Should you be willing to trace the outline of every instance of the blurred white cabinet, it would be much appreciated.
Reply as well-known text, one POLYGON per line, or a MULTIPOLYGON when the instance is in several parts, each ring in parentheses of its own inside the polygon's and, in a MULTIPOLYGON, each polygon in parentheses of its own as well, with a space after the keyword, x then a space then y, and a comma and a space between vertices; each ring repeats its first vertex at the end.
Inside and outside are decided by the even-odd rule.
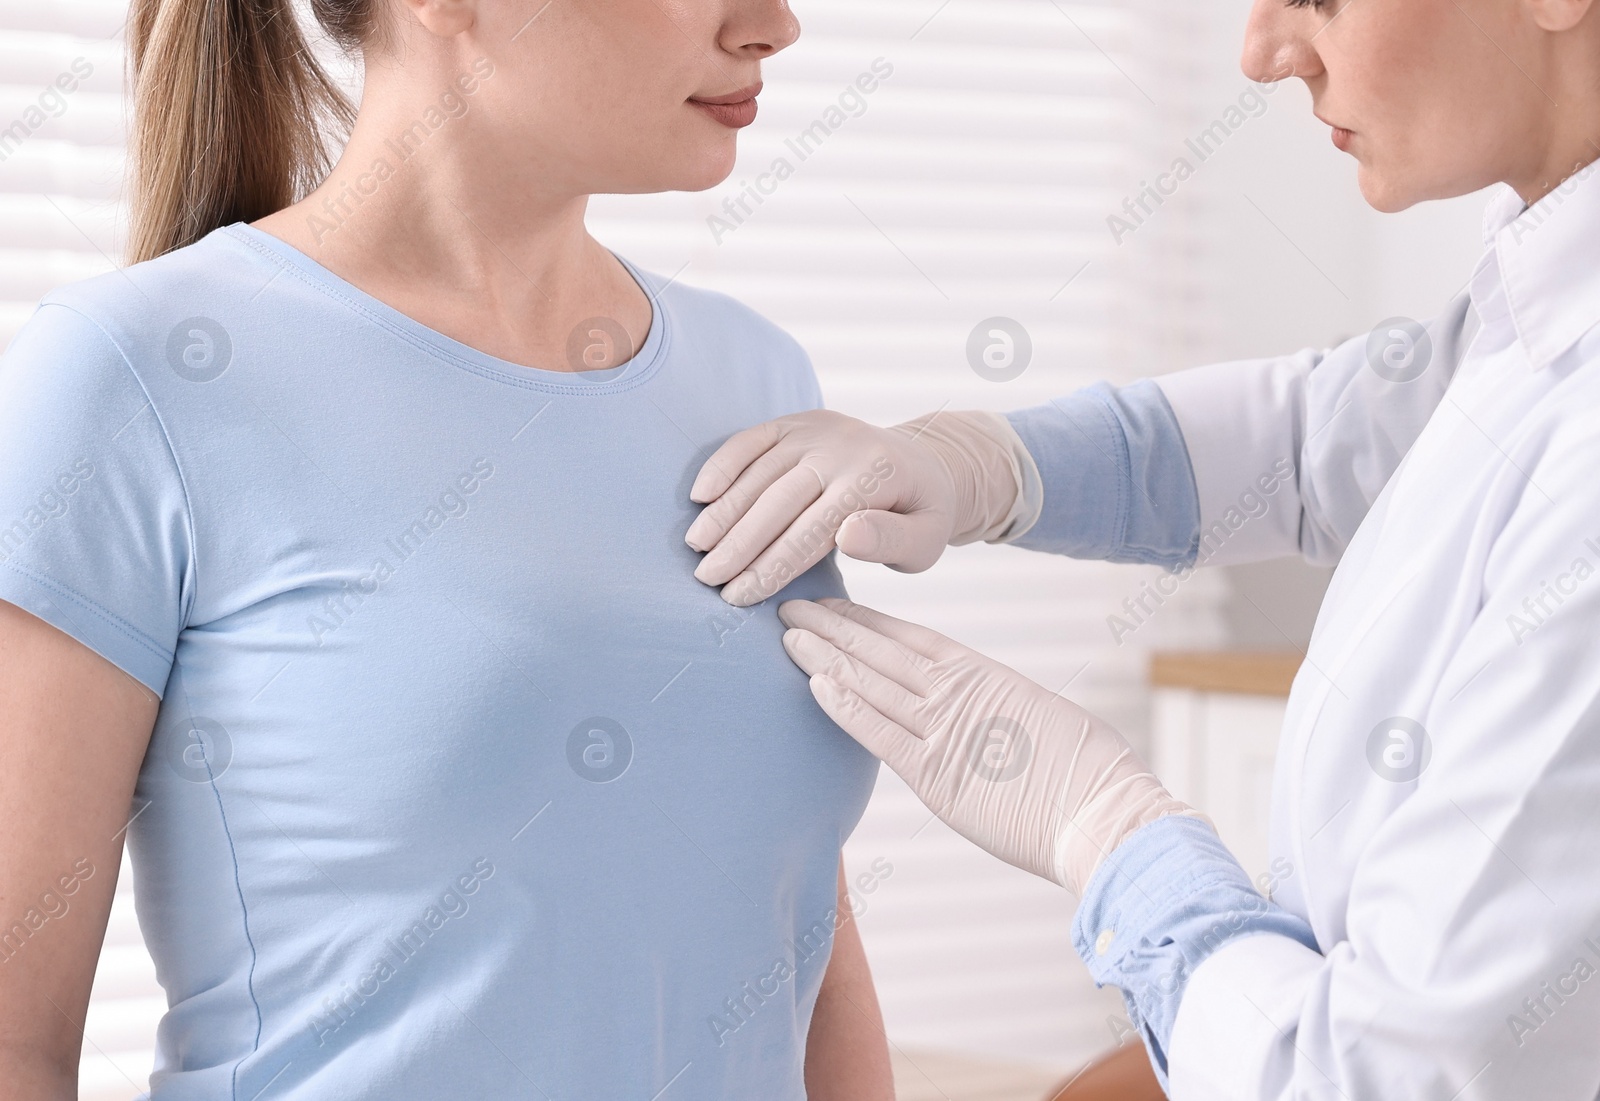
POLYGON ((1299 654, 1262 653, 1159 653, 1153 656, 1151 670, 1153 696, 1151 765, 1172 793, 1211 816, 1221 837, 1254 879, 1268 869, 1267 843, 1273 773, 1289 687, 1300 660, 1299 654))

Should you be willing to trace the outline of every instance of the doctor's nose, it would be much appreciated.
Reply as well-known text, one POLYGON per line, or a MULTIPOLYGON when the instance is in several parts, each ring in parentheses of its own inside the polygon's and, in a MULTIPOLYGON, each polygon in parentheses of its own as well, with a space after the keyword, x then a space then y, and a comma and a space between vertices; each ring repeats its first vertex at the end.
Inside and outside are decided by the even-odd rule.
POLYGON ((1313 41, 1315 34, 1327 23, 1312 7, 1292 7, 1281 0, 1255 0, 1248 20, 1240 66, 1248 78, 1259 83, 1271 83, 1294 77, 1309 80, 1323 73, 1323 66, 1313 41))

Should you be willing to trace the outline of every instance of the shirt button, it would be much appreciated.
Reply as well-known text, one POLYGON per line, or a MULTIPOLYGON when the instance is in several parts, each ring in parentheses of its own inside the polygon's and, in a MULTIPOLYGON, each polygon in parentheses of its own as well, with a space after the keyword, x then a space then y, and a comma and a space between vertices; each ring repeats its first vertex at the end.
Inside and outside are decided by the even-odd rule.
POLYGON ((1104 956, 1109 949, 1114 937, 1114 930, 1110 929, 1104 929, 1098 936, 1095 942, 1095 951, 1097 956, 1104 956))

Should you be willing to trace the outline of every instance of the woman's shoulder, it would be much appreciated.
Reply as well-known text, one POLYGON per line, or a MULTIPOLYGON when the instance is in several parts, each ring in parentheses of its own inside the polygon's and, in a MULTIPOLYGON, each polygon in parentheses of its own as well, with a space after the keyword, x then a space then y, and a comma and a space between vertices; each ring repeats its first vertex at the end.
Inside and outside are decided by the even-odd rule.
POLYGON ((156 258, 63 285, 42 298, 35 322, 57 329, 95 330, 131 360, 143 359, 142 352, 159 351, 202 321, 221 328, 234 304, 250 300, 279 271, 225 228, 215 231, 199 241, 156 258))
POLYGON ((786 344, 796 344, 791 336, 753 307, 728 293, 684 282, 682 277, 668 277, 634 267, 634 274, 654 301, 662 302, 686 322, 739 331, 786 344))
POLYGON ((646 290, 667 318, 674 360, 689 362, 716 375, 720 385, 781 388, 791 404, 797 401, 809 407, 818 401, 816 380, 810 357, 792 335, 753 307, 728 293, 633 269, 646 290))

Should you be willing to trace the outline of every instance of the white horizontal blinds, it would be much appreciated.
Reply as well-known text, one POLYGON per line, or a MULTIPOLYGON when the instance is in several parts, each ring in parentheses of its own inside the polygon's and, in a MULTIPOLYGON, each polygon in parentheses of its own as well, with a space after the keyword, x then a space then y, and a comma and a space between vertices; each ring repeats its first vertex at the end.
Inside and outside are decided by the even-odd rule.
POLYGON ((125 0, 0 0, 0 348, 9 342, 44 293, 57 285, 108 270, 120 256, 118 203, 122 188, 124 127, 123 98, 124 51, 120 34, 127 14, 125 0))
POLYGON ((1071 19, 1047 0, 957 0, 945 6, 919 3, 808 3, 796 7, 807 29, 801 43, 772 64, 760 122, 742 138, 742 156, 731 182, 704 195, 597 202, 595 226, 657 266, 689 263, 684 279, 732 288, 804 337, 828 383, 832 400, 869 414, 900 415, 948 400, 1005 404, 1049 394, 1113 361, 1121 336, 1097 321, 1115 287, 1116 267, 1097 222, 1128 153, 1124 139, 1137 114, 1123 79, 1078 30, 1110 42, 1131 35, 1134 21, 1115 4, 1069 6, 1071 19), (1021 380, 1002 388, 981 382, 965 364, 965 337, 987 311, 1018 315, 1043 353, 1021 380), (750 194, 780 159, 794 170, 756 207, 750 194), (806 160, 795 153, 795 139, 831 119, 835 127, 806 160), (858 97, 854 83, 865 74, 878 90, 858 97), (1085 261, 1101 255, 1067 290, 1058 293, 1085 261))
MULTIPOLYGON (((1166 151, 1186 71, 1169 63, 1185 46, 1162 0, 1145 2, 1022 0, 799 0, 803 40, 769 65, 759 122, 741 136, 741 154, 731 182, 704 194, 597 199, 590 222, 601 239, 653 270, 734 294, 790 330, 813 354, 830 406, 885 424, 939 407, 1007 409, 1041 402, 1102 378, 1124 382, 1156 368, 1169 337, 1190 327, 1197 294, 1180 233, 1141 251, 1117 244, 1106 219, 1166 151), (968 361, 968 334, 993 316, 1019 321, 1033 344, 1033 362, 1010 382, 982 379, 968 361)), ((892 1038, 909 1053, 934 1048, 1055 1062, 1066 1067, 1111 1042, 1116 996, 1096 993, 1066 939, 1073 904, 1066 894, 977 852, 928 815, 895 777, 885 774, 868 815, 846 849, 852 873, 869 875, 877 859, 895 869, 867 899, 864 930, 892 1038)), ((1140 592, 1150 572, 983 547, 952 550, 932 573, 911 577, 845 564, 855 597, 948 632, 1103 713, 1139 739, 1146 723, 1145 654, 1151 645, 1202 644, 1218 639, 1216 579, 1194 578, 1123 646, 1114 645, 1106 617, 1140 592)))

